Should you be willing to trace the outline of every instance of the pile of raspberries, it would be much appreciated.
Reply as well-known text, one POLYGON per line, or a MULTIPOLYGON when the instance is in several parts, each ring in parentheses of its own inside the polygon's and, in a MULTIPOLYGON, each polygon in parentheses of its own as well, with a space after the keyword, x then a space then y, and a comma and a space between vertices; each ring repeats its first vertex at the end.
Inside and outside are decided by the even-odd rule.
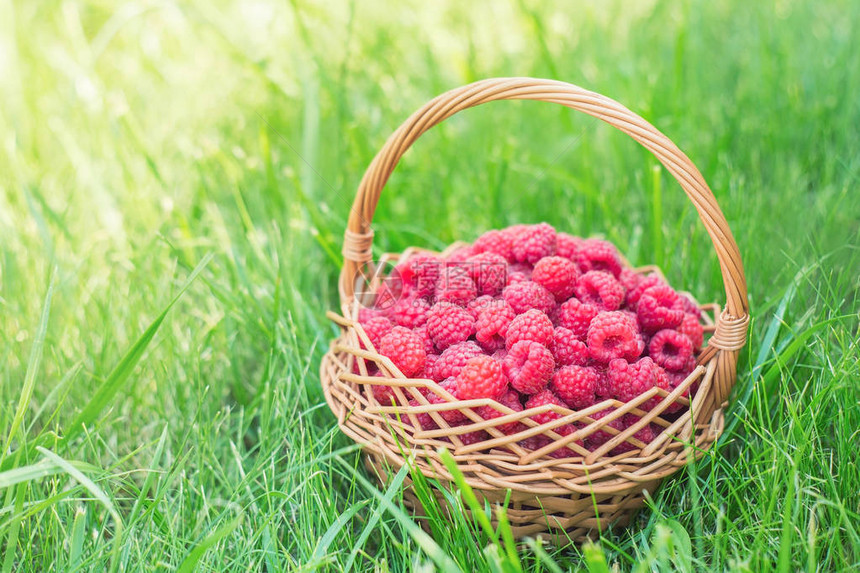
MULTIPOLYGON (((432 380, 458 400, 489 398, 517 412, 551 403, 578 411, 610 398, 626 403, 654 387, 670 392, 693 371, 703 340, 700 309, 687 297, 677 292, 658 275, 641 276, 625 265, 613 243, 597 239, 582 239, 556 230, 547 223, 521 225, 485 232, 472 244, 444 256, 420 252, 399 263, 378 290, 374 307, 360 310, 359 321, 376 350, 390 359, 406 377, 432 380)), ((375 399, 384 406, 398 402, 390 386, 371 385, 375 399)), ((592 451, 613 437, 601 429, 577 444, 592 451)), ((450 427, 473 423, 458 409, 438 413, 450 427)), ((650 423, 633 434, 636 439, 647 444, 660 432, 660 427, 650 423)), ((609 425, 621 432, 640 419, 629 414, 614 419, 609 425)), ((519 442, 524 448, 537 449, 549 444, 550 438, 540 435, 519 442)), ((491 437, 483 430, 459 435, 464 443, 471 444, 491 437)), ((510 436, 527 428, 517 421, 496 427, 510 436)), ((474 410, 488 420, 505 415, 488 405, 474 410)), ((432 415, 420 414, 417 419, 424 431, 438 427, 432 415)), ((561 417, 552 411, 531 417, 541 425, 561 417)), ((421 392, 431 404, 447 401, 424 387, 421 392)), ((569 435, 582 426, 567 424, 555 429, 558 435, 569 435)), ((551 454, 561 458, 581 455, 564 446, 551 454)), ((648 411, 663 399, 658 394, 638 408, 648 411)), ((683 408, 675 402, 661 415, 670 418, 683 408)), ((635 448, 625 441, 610 453, 615 455, 635 448)), ((611 407, 591 415, 592 420, 604 417, 613 411, 611 407)))

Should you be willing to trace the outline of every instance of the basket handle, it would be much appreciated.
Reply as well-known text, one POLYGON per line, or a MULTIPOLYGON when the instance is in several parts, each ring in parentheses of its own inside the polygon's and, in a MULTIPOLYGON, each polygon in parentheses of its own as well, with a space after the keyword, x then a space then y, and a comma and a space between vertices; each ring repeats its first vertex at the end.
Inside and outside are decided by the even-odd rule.
POLYGON ((678 182, 695 207, 713 243, 720 264, 727 300, 724 322, 745 326, 748 319, 747 286, 739 250, 726 220, 705 180, 689 158, 670 140, 649 123, 614 100, 571 84, 553 80, 520 77, 486 79, 447 92, 436 97, 410 116, 389 138, 368 167, 362 179, 350 213, 343 248, 344 261, 339 284, 341 300, 344 306, 353 300, 357 275, 372 258, 373 231, 370 226, 382 189, 402 156, 423 133, 461 110, 496 100, 535 100, 555 103, 575 109, 600 119, 626 133, 653 153, 678 182))

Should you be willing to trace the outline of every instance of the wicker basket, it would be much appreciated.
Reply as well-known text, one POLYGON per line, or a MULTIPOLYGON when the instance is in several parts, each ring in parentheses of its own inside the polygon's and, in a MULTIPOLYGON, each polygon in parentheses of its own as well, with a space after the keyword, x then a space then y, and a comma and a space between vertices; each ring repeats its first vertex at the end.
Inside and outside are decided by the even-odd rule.
MULTIPOLYGON (((739 251, 724 217, 700 172, 674 144, 650 124, 615 101, 567 83, 533 78, 501 78, 481 81, 442 94, 419 109, 393 133, 365 172, 351 211, 343 249, 345 260, 339 284, 343 315, 328 314, 343 330, 321 363, 321 380, 326 399, 344 432, 364 447, 367 465, 382 479, 405 463, 404 454, 413 459, 414 470, 450 486, 451 478, 436 449, 448 446, 470 486, 492 503, 509 501, 507 514, 516 537, 543 535, 557 542, 577 541, 610 524, 624 524, 662 480, 708 449, 722 431, 724 406, 735 381, 738 351, 744 346, 749 318, 746 285, 739 251), (373 233, 370 226, 381 191, 402 156, 422 133, 459 111, 488 102, 509 99, 554 102, 597 117, 633 137, 653 153, 676 179, 693 203, 714 244, 724 280, 727 301, 724 308, 702 307, 714 316, 704 324, 712 334, 692 374, 671 393, 655 388, 626 404, 611 399, 578 412, 550 405, 517 413, 489 399, 457 401, 430 380, 405 378, 388 358, 377 353, 357 320, 362 296, 355 291, 359 284, 372 295, 382 276, 368 281, 373 233), (401 405, 414 400, 412 407, 381 404, 373 397, 372 384, 392 385, 401 405), (593 452, 575 443, 601 429, 615 437, 593 452), (451 428, 437 412, 459 408, 474 424, 451 428), (648 445, 636 440, 632 434, 651 422, 664 430, 648 445), (641 421, 620 433, 608 425, 611 420, 628 412, 641 417, 641 421), (539 433, 554 440, 537 451, 523 449, 517 442, 539 433), (480 429, 487 431, 491 439, 466 446, 457 435, 480 429), (495 426, 519 419, 528 429, 510 437, 495 426), (563 417, 540 426, 529 416, 552 409, 563 417), (473 409, 490 404, 505 416, 484 421, 473 409), (429 412, 440 428, 422 431, 415 415, 429 412), (563 438, 553 429, 575 421, 582 429, 563 438), (443 398, 443 403, 431 404, 417 391, 424 386, 443 398), (548 454, 563 446, 573 449, 578 457, 557 459, 548 454), (680 417, 663 415, 675 401, 688 406, 680 417), (638 407, 655 396, 663 397, 658 406, 646 412, 638 407), (634 447, 628 452, 612 456, 608 453, 624 441, 634 447), (588 416, 611 406, 618 410, 596 421, 588 416), (367 375, 372 362, 385 377, 367 375), (696 389, 688 401, 682 396, 690 389, 696 389)), ((404 494, 406 503, 419 513, 422 509, 408 487, 404 494)), ((398 260, 399 255, 385 255, 381 262, 398 260)), ((653 266, 637 270, 651 273, 653 266)))

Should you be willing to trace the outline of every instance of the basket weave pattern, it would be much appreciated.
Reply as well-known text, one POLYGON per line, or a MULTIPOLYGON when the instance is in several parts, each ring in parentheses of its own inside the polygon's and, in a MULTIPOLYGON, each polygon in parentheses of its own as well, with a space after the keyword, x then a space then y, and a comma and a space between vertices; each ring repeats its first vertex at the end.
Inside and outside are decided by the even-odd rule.
MULTIPOLYGON (((339 281, 342 313, 328 315, 342 330, 321 364, 321 379, 326 399, 344 432, 365 447, 366 462, 382 479, 410 459, 415 469, 444 483, 452 479, 436 451, 442 445, 450 449, 467 482, 490 502, 502 502, 510 490, 508 515, 515 536, 546 534, 557 540, 578 539, 611 523, 623 524, 661 480, 704 452, 717 438, 723 429, 723 408, 735 380, 737 354, 745 342, 748 317, 746 286, 739 252, 724 217, 705 181, 690 160, 654 127, 613 100, 566 83, 528 78, 503 78, 478 82, 440 95, 416 112, 391 136, 366 171, 353 206, 344 243, 345 264, 339 281), (422 133, 462 109, 500 99, 530 99, 557 103, 591 114, 627 133, 651 151, 677 180, 695 206, 714 243, 724 279, 727 301, 721 313, 717 305, 702 306, 705 331, 712 334, 692 374, 670 393, 656 387, 627 403, 609 399, 577 412, 551 404, 517 413, 490 399, 458 401, 431 380, 406 378, 388 358, 377 353, 357 319, 363 296, 355 288, 364 282, 371 297, 384 277, 375 276, 371 267, 373 234, 370 225, 382 188, 403 154, 422 133), (598 430, 611 434, 611 439, 593 452, 581 446, 582 440, 598 430), (397 404, 380 404, 372 394, 374 383, 393 387, 397 404), (451 427, 438 412, 460 409, 473 424, 451 427), (633 434, 650 423, 662 430, 649 445, 638 441, 633 434), (620 432, 607 424, 626 413, 642 418, 630 428, 620 432), (539 434, 552 438, 548 445, 532 452, 517 443, 539 434), (487 431, 490 439, 466 446, 457 436, 478 430, 487 431), (526 428, 515 435, 505 435, 497 427, 514 421, 520 421, 526 428), (540 425, 530 417, 553 409, 562 418, 540 425), (485 421, 476 411, 481 405, 497 409, 503 416, 485 421), (438 429, 422 430, 416 415, 427 413, 435 420, 438 429), (573 422, 580 429, 564 437, 554 429, 573 422), (565 446, 578 456, 558 459, 550 454, 565 446), (665 411, 676 402, 684 406, 683 414, 670 416, 665 411), (418 389, 436 393, 442 400, 432 405, 418 389), (614 457, 609 453, 623 442, 633 448, 614 457), (589 416, 610 407, 616 411, 596 421, 589 416), (661 401, 648 411, 639 407, 656 396, 661 401), (377 366, 379 375, 368 375, 370 364, 377 366)), ((383 255, 380 264, 410 256, 417 249, 409 249, 401 255, 383 255)), ((405 496, 417 512, 421 509, 408 489, 405 496)), ((635 270, 641 273, 660 272, 653 266, 635 270)))

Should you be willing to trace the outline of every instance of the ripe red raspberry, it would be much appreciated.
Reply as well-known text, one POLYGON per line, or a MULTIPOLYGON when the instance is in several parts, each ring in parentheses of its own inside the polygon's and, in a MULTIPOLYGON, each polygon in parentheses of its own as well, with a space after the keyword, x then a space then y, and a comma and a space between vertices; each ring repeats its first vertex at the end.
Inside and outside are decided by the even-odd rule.
MULTIPOLYGON (((454 425, 467 419, 461 410, 452 407, 452 409, 444 410, 437 412, 449 425, 454 425)), ((457 381, 453 378, 449 378, 439 384, 440 387, 449 393, 457 400, 464 399, 460 396, 457 381)), ((449 400, 431 391, 426 396, 428 401, 432 404, 451 404, 449 400)))
POLYGON ((686 294, 678 293, 681 299, 685 313, 694 315, 698 319, 702 317, 702 312, 698 305, 686 294))
MULTIPOLYGON (((484 430, 477 430, 479 431, 467 432, 456 436, 462 442, 463 446, 471 445, 485 441, 489 436, 484 430)), ((468 421, 460 425, 470 425, 472 421, 468 421)))
POLYGON ((532 273, 532 280, 543 287, 553 295, 556 301, 561 302, 568 299, 573 294, 579 272, 575 264, 570 260, 560 256, 543 257, 536 263, 532 273))
POLYGON ((555 299, 552 294, 539 284, 531 281, 524 281, 505 287, 503 292, 503 296, 505 300, 513 309, 517 314, 521 314, 531 309, 536 309, 546 314, 551 313, 556 306, 555 299))
POLYGON ((427 298, 433 295, 442 268, 444 264, 437 256, 427 253, 417 253, 395 267, 394 275, 399 275, 404 286, 412 296, 422 298, 427 298))
POLYGON ((375 384, 370 386, 374 397, 381 406, 387 406, 396 405, 397 401, 397 397, 392 386, 384 385, 379 385, 375 384))
POLYGON ((596 388, 601 376, 595 368, 580 366, 564 366, 553 374, 550 389, 573 409, 583 409, 595 404, 596 388))
MULTIPOLYGON (((594 450, 601 446, 610 440, 614 435, 607 431, 603 430, 597 430, 587 437, 587 441, 589 449, 594 450)), ((625 416, 621 415, 606 423, 604 427, 608 426, 620 432, 625 429, 625 416)), ((615 408, 608 408, 590 415, 590 417, 596 421, 602 419, 615 411, 615 408)))
POLYGON ((657 332, 651 339, 648 346, 648 353, 655 363, 667 370, 674 371, 682 370, 689 360, 693 355, 693 348, 692 343, 686 335, 676 330, 665 329, 657 332))
POLYGON ((645 333, 652 333, 662 329, 674 329, 680 325, 684 316, 683 304, 677 293, 669 285, 657 285, 648 289, 641 295, 637 307, 637 315, 640 326, 645 333))
POLYGON ((554 336, 550 349, 558 366, 575 365, 584 365, 588 362, 589 355, 587 346, 577 338, 574 332, 564 327, 556 327, 554 331, 554 336))
POLYGON ((616 278, 620 275, 622 268, 621 258, 616 248, 612 243, 598 239, 585 239, 579 246, 576 253, 576 260, 581 272, 586 273, 594 270, 607 272, 611 274, 616 278))
POLYGON ((557 247, 555 229, 550 225, 546 223, 542 223, 534 225, 528 225, 517 234, 513 243, 512 252, 514 261, 519 262, 525 262, 533 265, 537 263, 542 257, 555 255, 557 247))
POLYGON ((488 306, 497 303, 497 299, 495 297, 488 295, 482 295, 470 302, 466 307, 472 314, 477 319, 481 311, 488 306))
POLYGON ((628 309, 635 311, 638 305, 639 300, 644 292, 653 286, 666 285, 667 283, 656 274, 652 274, 643 278, 631 289, 629 289, 626 295, 625 304, 628 309))
POLYGON ((444 258, 447 267, 461 266, 468 258, 476 254, 471 245, 465 245, 456 248, 447 254, 444 258))
POLYGON ((557 232, 557 255, 575 262, 576 260, 576 253, 583 240, 582 239, 563 232, 557 232))
MULTIPOLYGON (((569 406, 551 391, 547 389, 530 397, 525 406, 526 410, 543 406, 549 404, 554 404, 563 408, 569 409, 569 406)), ((539 424, 546 424, 559 419, 563 416, 551 410, 546 412, 532 415, 531 418, 539 424)), ((572 424, 565 424, 553 430, 561 435, 568 435, 577 430, 572 424)))
MULTIPOLYGON (((414 415, 417 419, 419 430, 428 431, 438 428, 438 426, 429 413, 419 413, 414 415)), ((411 426, 412 424, 409 416, 401 414, 399 419, 405 424, 411 426)), ((418 407, 422 405, 416 400, 409 400, 409 407, 418 407)))
MULTIPOLYGON (((498 403, 509 408, 516 412, 524 411, 519 399, 519 395, 516 391, 510 390, 497 399, 498 403)), ((492 406, 485 406, 477 409, 477 413, 485 420, 489 420, 501 417, 508 414, 500 411, 492 406)), ((499 425, 495 428, 507 435, 511 435, 521 431, 526 428, 521 422, 517 421, 507 423, 499 425)))
POLYGON ((474 333, 475 319, 469 311, 459 306, 443 302, 438 302, 429 311, 427 322, 427 330, 435 345, 438 349, 443 350, 453 345, 468 339, 474 333))
POLYGON ((378 311, 383 315, 390 315, 391 309, 403 295, 403 291, 402 284, 398 281, 393 280, 391 277, 387 277, 378 288, 374 296, 374 309, 378 311))
POLYGON ((477 288, 465 268, 457 267, 449 267, 444 270, 440 276, 436 285, 435 294, 437 302, 442 301, 463 306, 467 305, 471 301, 477 297, 477 288))
POLYGON ((393 326, 390 320, 382 316, 377 315, 366 321, 361 322, 363 328, 368 337, 375 348, 378 348, 381 338, 390 332, 393 326))
POLYGON ((530 281, 530 273, 526 273, 519 271, 513 271, 509 269, 506 279, 506 286, 510 286, 530 281))
POLYGON ((554 329, 551 320, 543 313, 538 310, 532 309, 515 317, 508 327, 505 346, 508 351, 513 345, 520 341, 527 340, 537 342, 545 346, 549 346, 552 342, 554 334, 554 329))
POLYGON ((552 376, 554 365, 554 360, 550 351, 542 344, 531 341, 523 340, 513 345, 509 350, 504 362, 504 369, 512 387, 525 394, 535 394, 544 389, 552 376))
MULTIPOLYGON (((427 330, 426 324, 416 328, 415 327, 414 332, 419 336, 422 341, 425 351, 428 355, 428 356, 437 354, 437 350, 434 343, 427 330)), ((426 365, 424 369, 429 371, 426 365)))
POLYGON ((598 362, 605 364, 616 358, 624 358, 630 360, 634 360, 642 353, 643 347, 635 321, 627 315, 619 311, 601 312, 592 320, 587 332, 587 343, 591 358, 598 362))
POLYGON ((431 306, 427 299, 423 298, 407 297, 396 302, 392 308, 391 317, 398 325, 413 329, 426 323, 428 312, 431 306))
POLYGON ((476 321, 476 330, 475 337, 482 347, 489 352, 493 352, 505 346, 505 338, 507 334, 508 327, 517 314, 513 310, 505 301, 495 301, 481 310, 476 321))
POLYGON ((476 286, 478 295, 498 295, 504 287, 506 283, 508 266, 507 261, 503 256, 493 253, 482 253, 470 257, 466 262, 466 267, 472 279, 476 286))
MULTIPOLYGON (((652 442, 660 432, 659 427, 653 424, 648 424, 633 434, 633 437, 646 444, 652 442)), ((638 448, 626 441, 624 441, 614 448, 610 454, 615 455, 635 450, 638 448)), ((638 422, 640 418, 629 413, 625 418, 625 429, 638 422)))
MULTIPOLYGON (((696 359, 691 356, 681 369, 674 371, 666 371, 666 374, 669 380, 670 387, 673 389, 680 385, 693 371, 697 365, 696 359)), ((689 390, 681 395, 687 397, 689 390)))
POLYGON ((629 268, 623 268, 619 275, 618 280, 624 288, 626 292, 636 288, 640 284, 643 279, 643 276, 629 268))
POLYGON ((469 359, 460 373, 456 378, 457 383, 458 397, 464 400, 483 398, 497 399, 508 389, 508 381, 503 371, 501 364, 489 356, 481 355, 469 359))
POLYGON ((426 360, 426 353, 423 342, 419 336, 407 328, 396 326, 380 340, 378 351, 381 355, 387 356, 402 373, 405 377, 412 377, 422 373, 426 360))
POLYGON ((492 230, 486 232, 476 239, 472 246, 474 253, 478 254, 483 253, 491 253, 499 255, 503 257, 508 261, 513 261, 512 251, 513 243, 513 235, 500 230, 492 230))
POLYGON ((611 311, 619 309, 625 297, 624 288, 611 274, 600 271, 590 271, 580 276, 575 285, 576 296, 581 302, 594 305, 602 310, 611 311))
POLYGON ((596 306, 582 302, 578 299, 572 298, 561 305, 559 312, 558 321, 561 326, 570 330, 582 341, 586 338, 589 326, 591 322, 597 315, 600 311, 596 306))
POLYGON ((423 374, 421 377, 428 379, 435 380, 434 375, 435 365, 439 358, 439 355, 431 353, 427 353, 423 374))
MULTIPOLYGON (((644 357, 633 363, 629 363, 622 359, 615 359, 610 362, 607 371, 608 382, 612 395, 620 401, 626 402, 631 400, 654 387, 666 390, 670 389, 668 377, 663 369, 656 365, 650 357, 644 357)), ((649 410, 662 401, 662 397, 658 394, 639 407, 644 410, 649 410)))
POLYGON ((692 344, 693 351, 696 352, 701 349, 704 339, 704 332, 697 316, 686 312, 677 330, 689 338, 692 344))
POLYGON ((433 369, 432 378, 438 382, 448 378, 457 376, 470 358, 484 354, 481 349, 474 341, 467 341, 453 345, 442 352, 435 364, 433 369))

